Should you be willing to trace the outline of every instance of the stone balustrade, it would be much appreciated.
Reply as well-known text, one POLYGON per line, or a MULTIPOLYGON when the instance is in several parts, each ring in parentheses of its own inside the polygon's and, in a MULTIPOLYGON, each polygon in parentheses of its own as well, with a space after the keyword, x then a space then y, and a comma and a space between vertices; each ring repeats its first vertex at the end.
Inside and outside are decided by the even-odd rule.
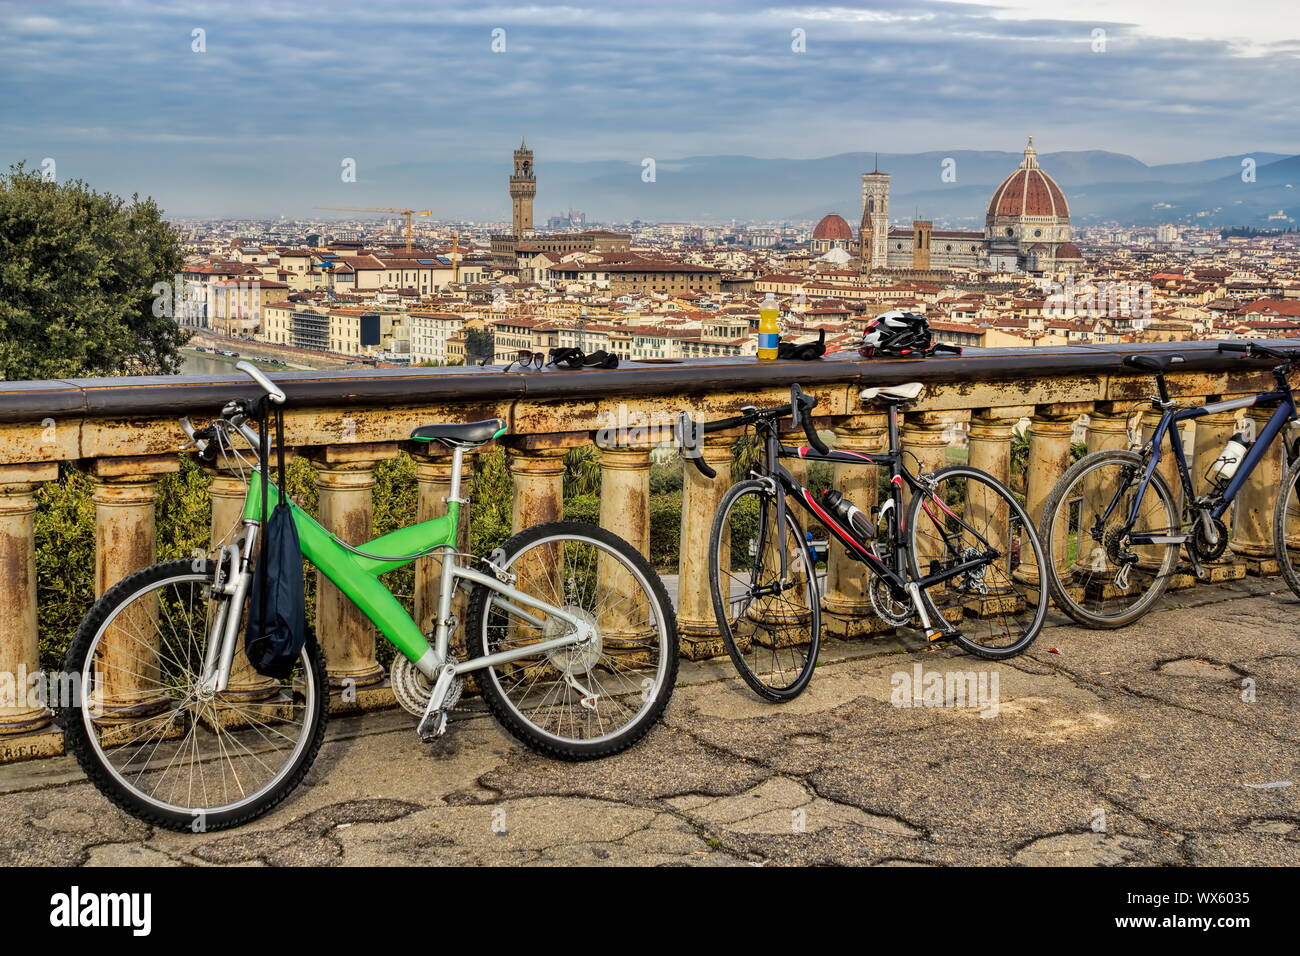
MULTIPOLYGON (((312 464, 319 496, 318 520, 352 544, 371 538, 376 465, 404 449, 416 456, 417 521, 441 515, 450 479, 450 458, 424 455, 405 440, 417 424, 502 417, 511 425, 504 443, 513 487, 512 522, 515 530, 563 516, 564 454, 591 443, 600 447, 600 523, 649 553, 651 453, 683 410, 702 420, 735 414, 743 404, 781 404, 794 381, 818 397, 817 420, 841 448, 869 453, 885 444, 885 417, 857 397, 861 387, 920 380, 928 384, 923 399, 905 413, 902 443, 927 470, 944 465, 956 422, 967 438, 968 460, 1005 481, 1012 475, 1013 430, 1024 429, 1030 445, 1022 491, 1036 521, 1046 496, 1069 463, 1081 426, 1089 450, 1127 446, 1127 413, 1154 391, 1150 376, 1121 366, 1125 353, 1174 349, 1187 358, 1168 378, 1172 393, 1186 404, 1214 401, 1267 389, 1271 381, 1267 365, 1217 353, 1212 342, 1152 345, 971 350, 961 357, 862 361, 850 353, 816 362, 757 363, 753 358, 630 364, 616 370, 513 373, 461 368, 287 372, 273 376, 286 392, 286 444, 312 464)), ((183 439, 178 416, 205 423, 230 399, 258 394, 255 385, 233 368, 229 376, 100 379, 0 383, 0 675, 29 675, 39 671, 34 520, 37 488, 77 468, 94 482, 96 594, 156 559, 155 488, 161 475, 179 468, 183 439)), ((708 591, 707 542, 714 511, 732 476, 733 435, 709 436, 702 453, 719 474, 715 482, 686 467, 683 480, 680 555, 676 592, 682 654, 695 659, 722 654, 708 591)), ((333 684, 369 691, 368 706, 389 701, 372 625, 339 593, 321 579, 316 624, 333 684)), ((1252 476, 1236 509, 1232 549, 1211 570, 1216 579, 1275 572, 1270 526, 1282 459, 1277 445, 1252 476)), ((828 634, 847 639, 867 638, 885 628, 871 613, 862 568, 832 542, 823 601, 828 634)), ((48 711, 11 698, 0 707, 0 761, 58 753, 62 743, 48 711)), ((211 488, 213 541, 222 541, 237 523, 243 490, 237 475, 214 468, 211 488)), ((1205 417, 1188 433, 1198 479, 1235 428, 1232 414, 1205 417)), ((863 507, 872 505, 877 486, 872 466, 836 464, 832 482, 863 507)), ((416 568, 416 618, 425 628, 435 600, 436 560, 416 568)), ((1268 410, 1249 410, 1261 427, 1268 410)), ((252 673, 235 678, 255 685, 252 673)))

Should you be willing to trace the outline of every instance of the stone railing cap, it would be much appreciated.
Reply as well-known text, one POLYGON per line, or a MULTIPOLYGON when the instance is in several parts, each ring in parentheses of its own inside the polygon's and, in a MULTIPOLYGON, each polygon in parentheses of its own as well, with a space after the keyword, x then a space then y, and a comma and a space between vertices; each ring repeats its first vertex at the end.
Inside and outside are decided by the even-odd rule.
MULTIPOLYGON (((1264 368, 1267 364, 1217 352, 1217 341, 1056 347, 970 348, 961 356, 937 356, 921 359, 861 359, 856 352, 833 353, 821 361, 759 362, 752 357, 655 362, 627 362, 615 370, 553 370, 503 373, 500 368, 458 367, 284 371, 269 374, 287 393, 290 406, 374 406, 440 402, 481 404, 522 400, 587 399, 613 395, 656 395, 789 386, 796 381, 810 389, 821 383, 872 385, 917 381, 953 383, 1013 380, 1029 373, 1045 376, 1075 374, 1142 374, 1120 364, 1126 354, 1180 351, 1187 361, 1172 372, 1213 371, 1235 367, 1264 368)), ((0 422, 32 422, 47 417, 163 417, 212 412, 231 399, 256 395, 257 389, 247 377, 232 368, 230 374, 197 376, 146 376, 0 382, 0 422)), ((1300 348, 1300 340, 1269 339, 1273 347, 1300 348)))

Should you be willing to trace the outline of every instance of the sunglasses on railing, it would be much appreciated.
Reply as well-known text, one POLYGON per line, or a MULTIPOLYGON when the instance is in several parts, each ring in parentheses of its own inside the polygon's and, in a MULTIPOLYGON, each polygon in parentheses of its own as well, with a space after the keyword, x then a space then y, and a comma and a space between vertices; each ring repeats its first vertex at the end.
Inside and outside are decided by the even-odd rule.
POLYGON ((541 369, 545 362, 546 356, 541 352, 535 352, 525 349, 521 349, 516 354, 514 359, 506 365, 504 371, 510 371, 511 368, 517 365, 522 369, 532 368, 541 369))
MULTIPOLYGON (((533 369, 540 370, 546 365, 571 369, 610 369, 617 368, 620 360, 617 354, 602 350, 598 350, 588 355, 576 348, 560 347, 549 350, 549 360, 547 354, 526 349, 518 350, 512 360, 502 370, 508 372, 517 366, 521 370, 533 369)), ((481 367, 491 367, 492 358, 485 358, 477 364, 481 367)))

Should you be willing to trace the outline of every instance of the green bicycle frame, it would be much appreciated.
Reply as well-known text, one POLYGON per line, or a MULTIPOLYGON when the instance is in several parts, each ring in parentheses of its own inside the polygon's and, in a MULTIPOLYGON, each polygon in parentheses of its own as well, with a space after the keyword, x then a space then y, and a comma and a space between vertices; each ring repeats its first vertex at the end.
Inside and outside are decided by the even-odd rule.
MULTIPOLYGON (((454 549, 461 502, 449 499, 445 515, 391 532, 357 547, 372 554, 394 556, 397 560, 383 561, 357 554, 349 550, 305 511, 289 500, 293 520, 299 536, 302 554, 366 614, 386 637, 414 664, 429 652, 429 645, 419 627, 398 600, 378 578, 382 574, 408 564, 418 556, 442 548, 454 549)), ((242 515, 245 522, 261 522, 263 490, 268 490, 268 513, 280 502, 280 494, 274 483, 265 482, 260 470, 253 470, 242 515)))

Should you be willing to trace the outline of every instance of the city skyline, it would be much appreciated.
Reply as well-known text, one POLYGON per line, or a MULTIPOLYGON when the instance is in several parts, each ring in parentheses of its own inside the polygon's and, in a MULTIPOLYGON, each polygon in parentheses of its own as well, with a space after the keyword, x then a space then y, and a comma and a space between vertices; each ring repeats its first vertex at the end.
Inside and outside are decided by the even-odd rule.
MULTIPOLYGON (((661 182, 688 158, 728 156, 805 160, 854 152, 1015 151, 1032 132, 1047 153, 1104 149, 1156 166, 1259 151, 1293 156, 1299 48, 1276 17, 1236 18, 1203 2, 1186 6, 1176 22, 1160 15, 1159 4, 1095 4, 1093 17, 1056 2, 1017 6, 901 0, 860 6, 774 8, 756 11, 731 2, 648 8, 494 7, 476 9, 400 4, 369 8, 363 22, 320 15, 319 7, 283 3, 252 18, 233 5, 198 4, 163 10, 140 4, 8 4, 0 9, 0 90, 15 104, 0 120, 3 163, 55 161, 58 178, 82 178, 101 190, 152 195, 173 216, 294 215, 319 202, 426 202, 450 218, 508 219, 508 197, 476 198, 459 188, 470 168, 496 163, 523 133, 545 164, 638 164, 655 158, 661 182), (355 162, 356 182, 342 181, 346 161, 355 162), (420 196, 406 196, 412 182, 429 183, 420 196)), ((544 215, 585 201, 542 186, 537 209, 544 215)))

